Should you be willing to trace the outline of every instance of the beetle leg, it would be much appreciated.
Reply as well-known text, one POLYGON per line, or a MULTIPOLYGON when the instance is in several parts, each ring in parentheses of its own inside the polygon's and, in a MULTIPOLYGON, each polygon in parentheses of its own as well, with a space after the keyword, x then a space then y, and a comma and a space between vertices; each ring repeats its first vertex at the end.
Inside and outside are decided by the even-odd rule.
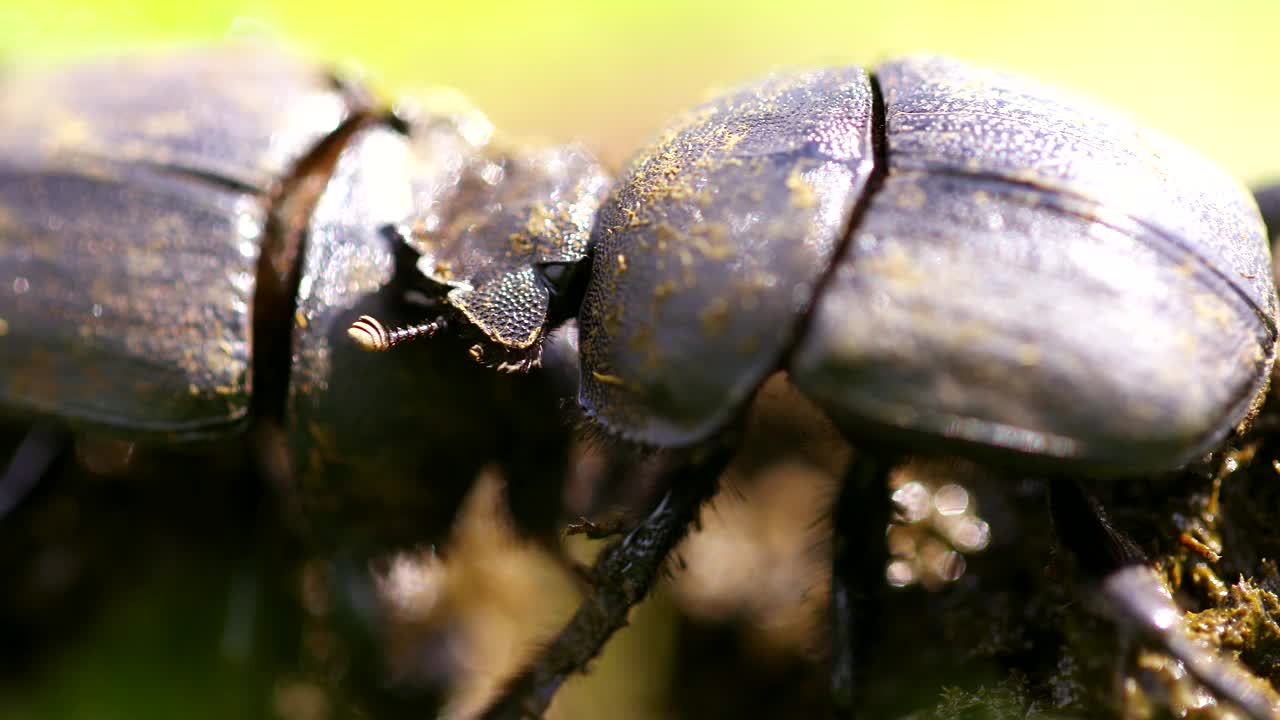
POLYGON ((1069 550, 1087 577, 1099 579, 1125 566, 1146 564, 1148 557, 1128 535, 1113 524, 1097 499, 1088 493, 1073 479, 1054 477, 1050 483, 1050 509, 1057 539, 1069 550))
POLYGON ((76 437, 73 442, 75 455, 78 465, 97 475, 111 477, 124 476, 135 464, 135 456, 139 448, 136 442, 106 435, 88 434, 76 437))
POLYGON ((1236 706, 1250 717, 1263 720, 1279 717, 1275 694, 1238 661, 1193 638, 1189 631, 1183 610, 1179 608, 1163 581, 1149 565, 1143 552, 1124 532, 1112 524, 1098 501, 1071 479, 1056 478, 1051 482, 1050 495, 1051 510, 1059 542, 1068 548, 1085 576, 1088 587, 1099 593, 1102 599, 1101 612, 1111 617, 1123 631, 1171 656, 1182 664, 1189 674, 1223 700, 1236 706))
POLYGON ((564 535, 583 535, 587 538, 593 540, 605 539, 621 534, 629 521, 623 513, 616 513, 602 520, 598 521, 582 516, 568 523, 563 530, 564 535))
POLYGON ((714 495, 718 487, 718 479, 732 455, 732 445, 721 438, 701 447, 670 456, 673 462, 663 474, 664 485, 670 488, 656 508, 635 528, 600 553, 592 570, 595 586, 564 629, 541 653, 531 666, 511 681, 481 717, 487 720, 519 719, 541 717, 558 688, 569 675, 584 669, 615 631, 626 625, 630 609, 643 600, 653 585, 664 562, 697 519, 702 504, 714 495))
POLYGON ((1112 572, 1102 583, 1102 593, 1112 614, 1116 615, 1124 627, 1181 662, 1189 674, 1220 698, 1236 706, 1250 717, 1259 720, 1267 720, 1278 716, 1275 693, 1238 661, 1193 638, 1188 632, 1183 613, 1156 572, 1144 565, 1131 565, 1112 572))
POLYGON ((890 460, 869 455, 855 457, 848 469, 834 509, 831 605, 833 627, 832 640, 831 689, 834 703, 842 716, 848 717, 854 710, 860 677, 870 666, 868 654, 876 639, 874 635, 881 605, 881 592, 888 553, 886 531, 893 508, 888 492, 888 475, 894 464, 890 460))
POLYGON ((19 506, 46 474, 67 445, 68 437, 65 431, 46 424, 39 424, 29 430, 13 454, 7 467, 0 476, 0 518, 4 517, 19 506))

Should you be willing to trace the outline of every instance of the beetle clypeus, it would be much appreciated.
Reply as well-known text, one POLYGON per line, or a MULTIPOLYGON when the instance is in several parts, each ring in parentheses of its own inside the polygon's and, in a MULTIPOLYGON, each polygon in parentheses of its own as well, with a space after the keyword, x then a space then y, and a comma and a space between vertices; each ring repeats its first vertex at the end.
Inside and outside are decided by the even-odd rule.
POLYGON ((191 53, 157 64, 130 60, 6 78, 0 98, 0 367, 0 398, 7 410, 88 430, 162 439, 223 434, 253 419, 284 428, 287 461, 279 475, 338 557, 366 558, 436 538, 482 463, 496 460, 508 477, 509 509, 528 531, 549 532, 569 447, 552 373, 518 375, 539 365, 549 329, 576 318, 551 364, 581 365, 575 389, 586 429, 612 449, 648 448, 666 496, 595 563, 589 597, 567 628, 488 710, 488 717, 540 715, 564 678, 588 662, 646 592, 736 449, 745 406, 766 378, 782 370, 860 449, 836 506, 834 683, 840 705, 852 705, 885 564, 884 529, 892 513, 884 486, 895 452, 951 453, 1052 477, 1054 524, 1105 610, 1179 660, 1194 679, 1254 717, 1272 716, 1274 695, 1233 659, 1192 643, 1162 580, 1077 481, 1092 476, 1136 476, 1171 471, 1213 450, 1257 412, 1274 360, 1276 303, 1263 227, 1251 198, 1198 155, 1109 111, 1023 80, 932 57, 885 62, 874 75, 842 68, 783 76, 745 87, 687 113, 637 157, 609 196, 606 176, 580 149, 501 148, 484 119, 468 109, 435 115, 385 114, 350 83, 327 82, 303 66, 258 49, 191 53), (383 356, 363 354, 429 335, 383 356))

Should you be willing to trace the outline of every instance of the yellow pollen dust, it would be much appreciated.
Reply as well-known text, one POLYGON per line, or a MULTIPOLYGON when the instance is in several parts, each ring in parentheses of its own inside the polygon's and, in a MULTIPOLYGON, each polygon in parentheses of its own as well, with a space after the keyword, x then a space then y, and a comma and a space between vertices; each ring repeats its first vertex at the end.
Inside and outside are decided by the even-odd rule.
POLYGON ((626 385, 625 381, 619 376, 596 371, 592 371, 592 376, 600 382, 611 385, 622 387, 626 385))

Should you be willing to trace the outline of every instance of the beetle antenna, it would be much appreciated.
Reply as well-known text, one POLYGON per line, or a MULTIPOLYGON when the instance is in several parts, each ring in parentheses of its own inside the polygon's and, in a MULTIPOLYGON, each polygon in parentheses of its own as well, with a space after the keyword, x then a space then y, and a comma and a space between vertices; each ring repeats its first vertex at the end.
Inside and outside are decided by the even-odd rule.
POLYGON ((368 315, 362 315, 348 329, 348 336, 363 349, 369 351, 385 351, 401 343, 421 337, 431 337, 448 327, 448 320, 442 316, 430 322, 414 325, 397 327, 389 330, 377 319, 368 315))

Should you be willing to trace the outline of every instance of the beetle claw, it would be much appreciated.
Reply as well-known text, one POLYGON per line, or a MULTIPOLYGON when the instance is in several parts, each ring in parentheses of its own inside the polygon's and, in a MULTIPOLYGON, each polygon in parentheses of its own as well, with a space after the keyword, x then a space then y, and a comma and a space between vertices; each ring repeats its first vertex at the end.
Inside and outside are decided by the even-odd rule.
POLYGON ((569 623, 522 674, 516 677, 481 716, 486 720, 541 716, 557 689, 570 674, 582 671, 614 632, 626 626, 629 612, 648 593, 675 546, 688 534, 704 502, 714 495, 718 488, 718 480, 731 455, 731 444, 713 443, 708 454, 693 453, 672 458, 673 464, 664 470, 664 485, 670 488, 662 500, 640 524, 599 554, 591 571, 594 581, 590 594, 569 623))
POLYGON ((621 534, 625 528, 625 518, 620 515, 599 522, 594 521, 585 517, 581 517, 567 524, 564 530, 564 535, 568 536, 577 535, 583 535, 589 539, 594 540, 604 539, 621 534))
POLYGON ((1102 582, 1102 594, 1123 626, 1132 629, 1180 662, 1191 676, 1208 688, 1218 697, 1238 707, 1250 717, 1262 719, 1275 718, 1280 710, 1275 692, 1262 680, 1256 677, 1237 660, 1193 639, 1189 634, 1183 613, 1156 573, 1147 565, 1131 565, 1113 572, 1102 582))

